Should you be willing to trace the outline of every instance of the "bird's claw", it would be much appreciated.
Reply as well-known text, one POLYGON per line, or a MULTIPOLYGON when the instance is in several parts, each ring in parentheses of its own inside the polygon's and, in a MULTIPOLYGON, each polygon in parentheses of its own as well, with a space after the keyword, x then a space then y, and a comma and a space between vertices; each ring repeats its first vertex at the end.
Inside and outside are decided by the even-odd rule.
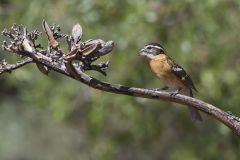
POLYGON ((173 91, 175 92, 171 92, 170 95, 171 96, 175 96, 180 92, 178 91, 173 91))
POLYGON ((181 88, 177 89, 177 90, 170 93, 170 96, 177 96, 175 95, 179 94, 179 92, 180 92, 182 88, 181 88))

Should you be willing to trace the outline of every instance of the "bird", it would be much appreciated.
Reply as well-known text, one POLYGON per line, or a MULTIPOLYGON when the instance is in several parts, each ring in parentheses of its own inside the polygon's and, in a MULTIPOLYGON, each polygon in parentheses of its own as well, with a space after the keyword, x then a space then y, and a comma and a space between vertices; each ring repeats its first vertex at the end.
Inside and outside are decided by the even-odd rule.
MULTIPOLYGON (((192 80, 185 70, 179 65, 170 57, 167 55, 165 50, 162 45, 159 44, 159 43, 153 42, 146 45, 141 49, 139 51, 139 55, 142 56, 147 57, 148 60, 149 58, 149 64, 152 71, 158 79, 162 82, 163 86, 162 88, 158 88, 156 89, 157 91, 162 90, 172 89, 174 91, 170 93, 173 97, 177 94, 182 94, 188 96, 193 97, 193 90, 197 92, 199 92, 198 91, 194 85, 192 80)), ((191 118, 194 121, 203 121, 198 109, 188 106, 190 112, 191 118)))

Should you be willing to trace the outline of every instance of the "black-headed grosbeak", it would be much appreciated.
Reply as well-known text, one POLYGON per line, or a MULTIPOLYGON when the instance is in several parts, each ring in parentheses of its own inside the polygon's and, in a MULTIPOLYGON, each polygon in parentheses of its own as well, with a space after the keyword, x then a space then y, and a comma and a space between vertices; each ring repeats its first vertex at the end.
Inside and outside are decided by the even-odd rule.
MULTIPOLYGON (((192 90, 195 90, 197 93, 197 90, 194 85, 190 77, 183 68, 179 65, 172 59, 166 54, 164 49, 160 44, 156 43, 150 43, 140 50, 139 53, 140 56, 146 56, 149 60, 150 58, 150 67, 153 72, 162 82, 164 86, 163 88, 156 90, 165 90, 170 88, 171 89, 176 90, 170 94, 175 95, 179 93, 182 94, 193 97, 193 93, 192 90)), ((202 118, 198 110, 194 108, 190 107, 189 108, 192 119, 198 121, 202 121, 202 118)))

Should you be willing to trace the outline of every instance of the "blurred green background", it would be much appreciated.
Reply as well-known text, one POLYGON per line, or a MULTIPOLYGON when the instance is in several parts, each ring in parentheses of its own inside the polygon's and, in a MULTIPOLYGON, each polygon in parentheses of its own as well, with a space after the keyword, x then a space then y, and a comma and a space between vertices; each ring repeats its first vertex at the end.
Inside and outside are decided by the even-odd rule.
MULTIPOLYGON (((37 159, 51 160, 55 159, 64 160, 86 159, 97 160, 167 159, 172 160, 199 160, 204 159, 219 160, 223 159, 234 160, 240 159, 240 145, 239 138, 226 127, 207 115, 203 114, 204 122, 197 125, 191 122, 188 111, 185 106, 167 102, 137 98, 103 92, 88 87, 78 82, 59 74, 53 72, 48 76, 41 74, 33 64, 17 70, 10 74, 5 74, 0 77, 0 160, 28 160, 37 159)), ((50 24, 56 23, 61 25, 63 33, 70 33, 72 26, 77 23, 81 23, 84 31, 84 40, 92 38, 100 38, 104 40, 113 40, 116 44, 112 53, 102 59, 111 59, 107 77, 91 72, 89 74, 101 80, 136 87, 154 88, 159 87, 160 83, 150 71, 146 59, 137 56, 137 51, 147 43, 155 41, 161 43, 170 55, 189 72, 199 91, 195 96, 200 99, 240 116, 240 19, 240 0, 183 0, 179 1, 171 0, 118 0, 33 0, 0 0, 0 31, 14 23, 27 25, 29 29, 39 28, 42 32, 41 23, 44 18, 50 24)), ((15 56, 2 51, 0 58, 7 58, 9 62, 14 62, 15 56)), ((44 35, 39 41, 46 46, 46 39, 44 35)), ((64 40, 60 44, 65 47, 64 40)), ((4 37, 0 36, 1 42, 4 37)))

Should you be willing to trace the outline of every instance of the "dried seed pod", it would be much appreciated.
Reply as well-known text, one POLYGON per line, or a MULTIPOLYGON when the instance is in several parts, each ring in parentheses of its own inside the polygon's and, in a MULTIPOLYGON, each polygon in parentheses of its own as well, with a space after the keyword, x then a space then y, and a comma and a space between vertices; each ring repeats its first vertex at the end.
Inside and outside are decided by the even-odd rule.
POLYGON ((82 28, 80 24, 76 24, 76 26, 75 24, 72 30, 71 36, 73 41, 75 45, 79 43, 82 37, 83 33, 82 28))
POLYGON ((53 48, 57 48, 59 45, 59 44, 55 39, 52 31, 49 26, 45 20, 44 19, 42 23, 43 27, 43 28, 48 38, 48 40, 50 44, 53 48))
POLYGON ((87 45, 82 51, 82 55, 88 57, 86 56, 91 56, 91 54, 96 52, 101 48, 101 44, 99 43, 92 43, 94 44, 87 45))

